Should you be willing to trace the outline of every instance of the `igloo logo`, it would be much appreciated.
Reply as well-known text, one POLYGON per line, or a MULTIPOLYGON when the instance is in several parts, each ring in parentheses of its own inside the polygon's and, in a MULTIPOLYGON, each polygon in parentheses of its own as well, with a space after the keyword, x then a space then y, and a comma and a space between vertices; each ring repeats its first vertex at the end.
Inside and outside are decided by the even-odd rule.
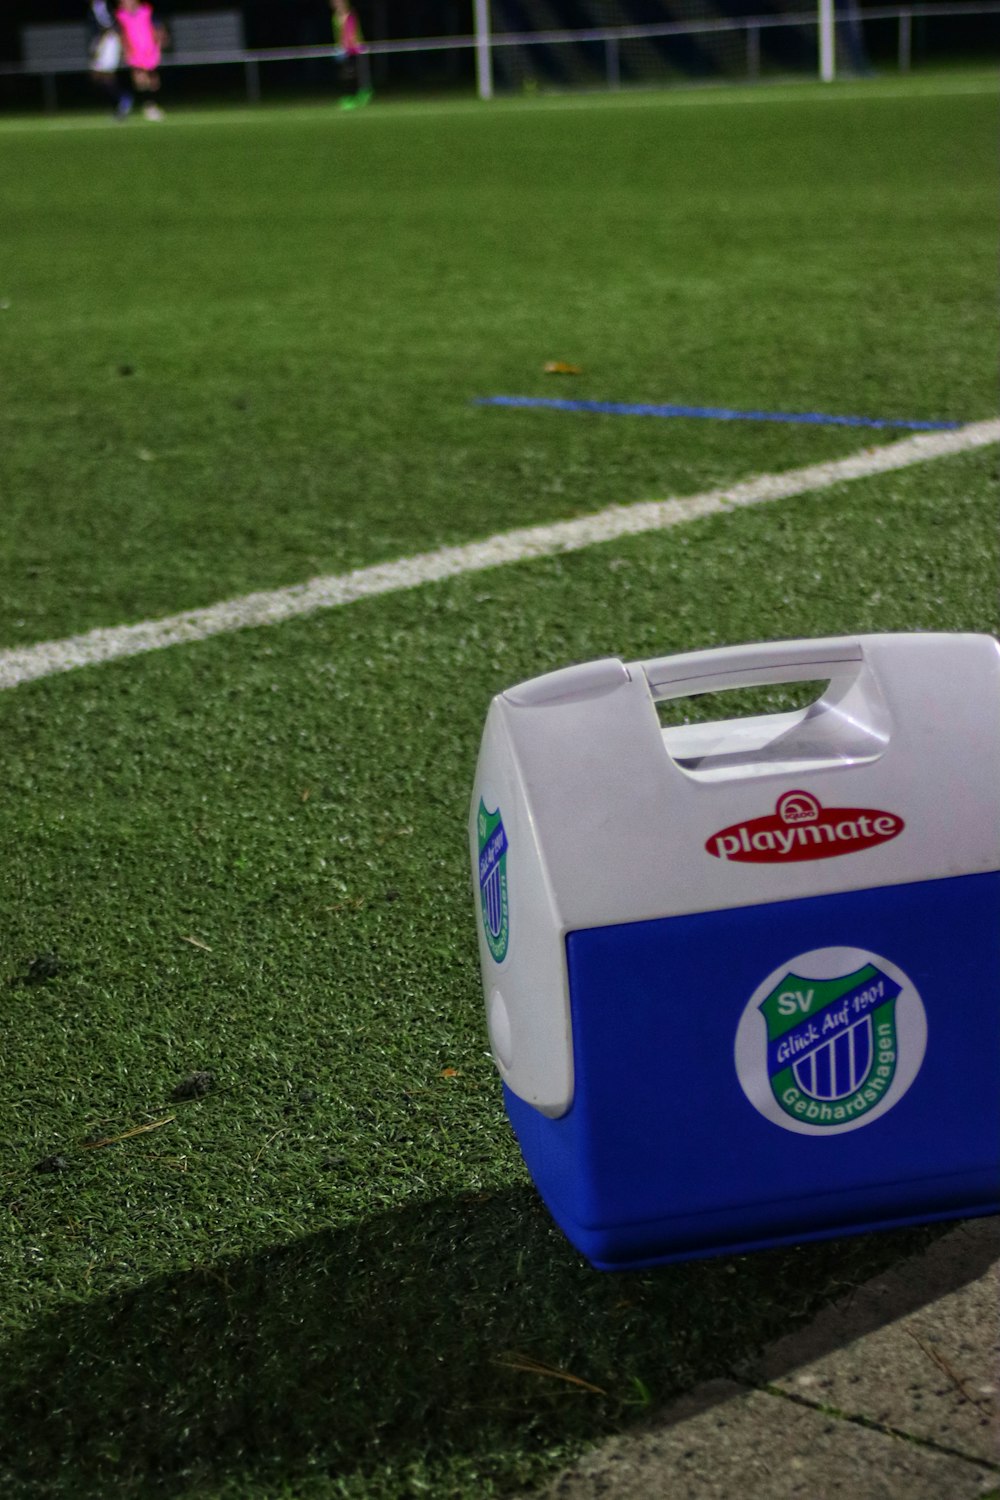
POLYGON ((712 856, 727 861, 755 863, 785 863, 829 858, 863 851, 895 839, 905 828, 904 820, 896 814, 879 809, 850 807, 824 808, 815 796, 802 790, 792 790, 779 797, 774 813, 732 825, 719 831, 706 840, 705 849, 712 856))

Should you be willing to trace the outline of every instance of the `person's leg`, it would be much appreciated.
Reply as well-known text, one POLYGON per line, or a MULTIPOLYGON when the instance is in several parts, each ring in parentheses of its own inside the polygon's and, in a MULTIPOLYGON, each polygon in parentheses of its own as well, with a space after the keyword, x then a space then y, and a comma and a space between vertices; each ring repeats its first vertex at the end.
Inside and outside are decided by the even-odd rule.
POLYGON ((344 92, 339 103, 342 109, 352 109, 355 105, 358 85, 357 62, 356 56, 352 53, 346 53, 343 58, 341 64, 341 79, 344 92))
POLYGON ((95 45, 91 78, 95 85, 107 96, 117 119, 124 119, 132 106, 131 91, 120 80, 121 47, 119 37, 113 32, 105 32, 95 45))
POLYGON ((370 62, 366 52, 349 54, 344 66, 345 82, 354 89, 341 100, 341 107, 349 110, 368 103, 372 97, 370 62))
POLYGON ((157 103, 155 97, 161 87, 158 72, 134 69, 132 75, 137 100, 146 119, 157 121, 164 119, 163 112, 157 103))
POLYGON ((373 96, 370 61, 367 52, 362 52, 356 57, 357 69, 357 92, 358 102, 362 104, 368 103, 373 96))

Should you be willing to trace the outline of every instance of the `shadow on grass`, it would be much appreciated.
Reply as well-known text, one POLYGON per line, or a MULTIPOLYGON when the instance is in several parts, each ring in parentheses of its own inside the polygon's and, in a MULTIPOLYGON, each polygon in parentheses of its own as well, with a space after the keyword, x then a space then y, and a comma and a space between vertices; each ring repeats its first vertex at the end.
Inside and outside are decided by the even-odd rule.
MULTIPOLYGON (((579 1442, 620 1428, 642 1413, 648 1392, 658 1402, 706 1377, 721 1375, 849 1286, 930 1243, 941 1231, 914 1231, 615 1276, 593 1272, 574 1256, 527 1188, 479 1200, 437 1202, 382 1215, 351 1229, 321 1232, 288 1247, 157 1280, 132 1291, 63 1308, 5 1350, 0 1369, 0 1482, 6 1495, 106 1496, 312 1493, 319 1476, 342 1475, 346 1494, 413 1494, 405 1475, 415 1467, 442 1480, 436 1494, 464 1493, 458 1471, 501 1490, 522 1485, 579 1442), (602 1389, 598 1392, 550 1373, 525 1371, 528 1359, 602 1389)), ((947 1274, 957 1285, 981 1272, 975 1254, 947 1274)), ((882 1299, 886 1319, 899 1315, 891 1297, 882 1299)))

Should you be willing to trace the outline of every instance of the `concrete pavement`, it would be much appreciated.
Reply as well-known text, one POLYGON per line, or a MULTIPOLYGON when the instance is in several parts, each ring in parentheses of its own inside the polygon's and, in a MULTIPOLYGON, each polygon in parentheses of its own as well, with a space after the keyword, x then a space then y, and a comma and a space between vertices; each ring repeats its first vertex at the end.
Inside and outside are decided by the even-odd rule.
POLYGON ((542 1493, 546 1500, 821 1500, 845 1495, 855 1500, 970 1500, 1000 1496, 1000 1217, 962 1223, 922 1255, 878 1277, 826 1308, 809 1326, 777 1342, 730 1379, 709 1382, 628 1433, 612 1439, 560 1474, 542 1493))

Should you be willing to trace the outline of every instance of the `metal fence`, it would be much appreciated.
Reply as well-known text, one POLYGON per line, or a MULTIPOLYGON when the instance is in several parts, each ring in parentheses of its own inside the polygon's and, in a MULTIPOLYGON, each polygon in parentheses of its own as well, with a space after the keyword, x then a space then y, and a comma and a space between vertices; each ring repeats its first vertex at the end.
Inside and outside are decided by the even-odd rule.
MULTIPOLYGON (((603 49, 603 83, 612 91, 623 86, 622 47, 629 42, 728 35, 741 39, 744 77, 755 82, 762 74, 762 38, 784 29, 815 35, 817 64, 820 50, 820 19, 814 9, 802 12, 705 19, 586 29, 487 33, 371 42, 367 48, 372 59, 419 54, 469 53, 475 58, 477 90, 481 99, 493 96, 492 60, 506 49, 590 45, 603 49)), ((258 103, 262 94, 261 69, 265 64, 305 62, 333 57, 333 45, 265 49, 235 49, 167 52, 160 63, 165 68, 233 67, 243 69, 246 99, 258 103)), ((834 16, 834 26, 894 22, 897 29, 896 63, 901 74, 913 66, 913 24, 926 19, 957 19, 1000 15, 1000 0, 963 0, 950 4, 901 4, 869 9, 849 17, 834 16)), ((89 60, 83 55, 77 60, 46 63, 44 67, 25 63, 0 65, 0 77, 36 77, 41 79, 45 108, 57 108, 56 76, 87 73, 89 60)))

